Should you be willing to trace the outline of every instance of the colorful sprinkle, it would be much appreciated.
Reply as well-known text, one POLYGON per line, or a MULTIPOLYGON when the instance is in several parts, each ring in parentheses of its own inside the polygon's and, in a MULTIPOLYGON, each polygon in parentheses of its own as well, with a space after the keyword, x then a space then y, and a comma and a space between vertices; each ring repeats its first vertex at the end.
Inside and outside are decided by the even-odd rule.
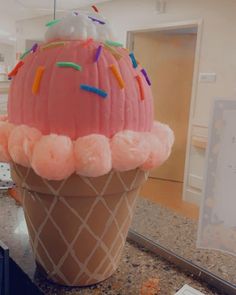
POLYGON ((145 69, 141 69, 141 72, 145 78, 148 85, 150 86, 151 84, 151 82, 145 69))
POLYGON ((144 90, 142 80, 140 76, 136 76, 137 81, 139 86, 140 96, 141 100, 144 100, 144 90))
POLYGON ((105 43, 106 44, 104 44, 106 48, 110 51, 117 60, 120 60, 122 57, 123 56, 114 49, 114 48, 109 45, 105 43))
POLYGON ((117 80, 120 87, 122 90, 125 86, 125 84, 123 78, 122 79, 121 75, 118 70, 116 66, 114 64, 110 66, 110 68, 113 74, 117 80))
POLYGON ((51 48, 59 47, 60 46, 64 46, 65 44, 65 42, 61 41, 63 42, 54 42, 47 44, 42 47, 41 46, 42 50, 43 50, 51 48))
POLYGON ((26 50, 20 57, 20 60, 23 60, 31 51, 31 49, 26 50))
POLYGON ((98 8, 94 5, 90 6, 93 8, 95 12, 99 13, 99 12, 98 8))
POLYGON ((37 94, 39 90, 42 77, 43 74, 45 70, 45 67, 41 66, 39 66, 36 71, 33 84, 32 88, 32 92, 35 96, 37 94))
POLYGON ((79 65, 75 63, 71 62, 58 62, 55 64, 59 67, 69 67, 79 71, 83 70, 81 69, 83 68, 79 65))
POLYGON ((122 45, 121 43, 110 40, 106 40, 105 43, 108 45, 116 47, 123 47, 123 43, 122 45))
POLYGON ((38 48, 38 44, 36 43, 32 46, 31 50, 32 52, 36 52, 37 48, 38 48))
POLYGON ((90 16, 88 16, 88 18, 95 22, 98 22, 99 24, 103 24, 104 26, 105 22, 90 16))
POLYGON ((83 90, 91 92, 97 94, 102 97, 104 98, 107 97, 107 93, 101 89, 91 86, 83 84, 82 85, 81 83, 80 88, 83 90))
POLYGON ((78 16, 78 12, 75 11, 74 13, 73 11, 74 15, 78 16))
POLYGON ((137 62, 133 53, 131 52, 129 55, 130 57, 134 68, 137 68, 138 66, 137 62))
POLYGON ((50 27, 60 22, 62 20, 60 19, 56 19, 54 20, 53 20, 47 23, 46 24, 47 27, 50 27))
POLYGON ((25 65, 24 64, 24 63, 25 62, 22 61, 18 62, 11 72, 8 74, 9 79, 10 78, 16 75, 21 66, 25 65))
POLYGON ((101 54, 102 48, 101 44, 97 49, 95 55, 95 60, 93 61, 97 62, 101 54))
POLYGON ((93 38, 88 38, 83 44, 84 49, 86 47, 87 47, 94 41, 93 38))

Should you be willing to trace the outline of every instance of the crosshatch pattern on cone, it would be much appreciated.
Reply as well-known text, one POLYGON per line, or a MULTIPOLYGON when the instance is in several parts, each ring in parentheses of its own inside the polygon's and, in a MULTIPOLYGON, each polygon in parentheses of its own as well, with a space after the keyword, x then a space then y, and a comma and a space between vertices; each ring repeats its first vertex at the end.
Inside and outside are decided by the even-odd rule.
POLYGON ((31 243, 37 263, 49 279, 60 284, 72 286, 82 286, 94 284, 107 278, 112 275, 118 266, 119 261, 133 214, 136 199, 141 185, 146 181, 148 173, 138 169, 126 172, 118 172, 112 171, 107 175, 97 178, 82 177, 75 174, 62 182, 48 181, 36 175, 32 169, 15 165, 11 167, 13 180, 17 183, 23 197, 23 205, 31 243))

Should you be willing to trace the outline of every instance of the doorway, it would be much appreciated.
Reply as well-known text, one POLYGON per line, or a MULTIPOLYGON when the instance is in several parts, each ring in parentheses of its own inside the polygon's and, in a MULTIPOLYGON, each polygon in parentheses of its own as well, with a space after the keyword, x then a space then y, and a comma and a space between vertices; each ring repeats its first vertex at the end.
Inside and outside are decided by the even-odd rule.
POLYGON ((131 33, 131 48, 134 52, 137 59, 141 61, 143 67, 145 67, 152 81, 152 88, 154 99, 154 115, 156 120, 166 123, 172 128, 175 134, 175 143, 170 157, 167 162, 157 169, 151 172, 149 180, 144 187, 141 194, 145 198, 179 212, 187 217, 197 218, 198 214, 198 207, 182 200, 185 167, 186 151, 188 137, 189 121, 194 69, 197 38, 197 25, 185 28, 172 28, 147 31, 137 31, 131 33))

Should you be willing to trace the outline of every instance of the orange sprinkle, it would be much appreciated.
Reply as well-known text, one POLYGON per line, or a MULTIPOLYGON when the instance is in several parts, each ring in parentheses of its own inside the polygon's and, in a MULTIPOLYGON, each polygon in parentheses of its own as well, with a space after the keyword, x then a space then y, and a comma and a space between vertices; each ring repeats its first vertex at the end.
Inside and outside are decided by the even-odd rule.
POLYGON ((142 80, 140 76, 136 76, 136 77, 139 87, 140 94, 141 100, 144 100, 144 90, 142 80))
POLYGON ((117 68, 113 63, 111 66, 110 64, 110 68, 113 74, 117 80, 120 87, 122 90, 125 86, 125 84, 123 79, 117 68))
POLYGON ((90 6, 93 8, 95 12, 99 13, 99 12, 98 8, 94 5, 90 6))
POLYGON ((45 70, 45 67, 41 66, 39 66, 36 71, 33 84, 32 89, 32 93, 36 95, 37 94, 39 90, 40 84, 42 77, 43 74, 45 70))
POLYGON ((93 38, 88 38, 83 44, 83 46, 84 48, 88 46, 94 41, 93 38))
POLYGON ((8 77, 12 77, 16 75, 20 67, 24 65, 24 63, 25 62, 22 61, 18 62, 16 66, 14 68, 8 75, 8 77))
POLYGON ((12 197, 18 204, 22 205, 22 199, 20 194, 17 190, 13 188, 9 188, 8 191, 8 192, 11 198, 12 197))
POLYGON ((150 278, 142 284, 140 292, 140 295, 155 295, 160 294, 160 283, 158 278, 150 278))

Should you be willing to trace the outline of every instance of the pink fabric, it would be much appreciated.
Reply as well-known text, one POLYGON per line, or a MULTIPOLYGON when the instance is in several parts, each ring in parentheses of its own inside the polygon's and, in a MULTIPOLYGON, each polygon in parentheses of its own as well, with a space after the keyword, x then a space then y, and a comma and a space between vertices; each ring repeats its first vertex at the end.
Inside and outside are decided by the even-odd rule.
POLYGON ((141 67, 133 68, 128 52, 122 48, 115 49, 123 56, 120 60, 116 59, 108 49, 104 47, 97 63, 93 61, 97 48, 101 43, 95 41, 87 47, 82 46, 83 41, 66 41, 64 46, 61 46, 44 50, 38 49, 34 54, 30 54, 24 58, 24 64, 13 79, 11 83, 8 108, 9 122, 20 125, 25 124, 31 127, 35 127, 45 135, 53 133, 68 136, 72 139, 92 134, 102 134, 109 138, 118 132, 124 130, 129 130, 141 132, 143 131, 147 132, 151 130, 153 119, 152 94, 151 89, 140 71, 141 67), (41 80, 39 91, 36 95, 32 95, 32 87, 36 71, 39 66, 44 66, 45 70, 41 80), (97 95, 80 89, 80 84, 87 84, 101 89, 107 92, 108 96, 104 99, 97 95), (125 82, 125 88, 121 90, 117 81, 109 67, 112 63, 116 66, 125 82), (82 66, 82 71, 78 71, 74 69, 58 67, 55 64, 60 61, 64 61, 73 62, 82 66), (145 99, 141 101, 139 87, 136 78, 139 74, 142 80, 145 99))
POLYGON ((2 115, 0 115, 0 121, 8 121, 8 115, 6 114, 2 115))
POLYGON ((0 122, 0 161, 8 162, 13 161, 24 166, 31 166, 37 174, 44 178, 51 180, 61 180, 66 178, 75 172, 83 176, 96 177, 106 174, 112 169, 120 171, 127 171, 139 167, 145 170, 149 170, 160 166, 169 156, 174 139, 172 130, 167 125, 159 124, 155 124, 151 132, 136 132, 127 130, 116 133, 111 139, 99 134, 93 134, 79 138, 73 142, 69 137, 55 134, 47 135, 42 135, 37 129, 25 126, 26 125, 15 126, 7 122, 0 122))
POLYGON ((110 171, 112 167, 111 154, 109 142, 108 138, 102 135, 97 134, 94 134, 79 138, 75 142, 74 148, 75 158, 76 173, 85 176, 97 177, 106 174, 110 171))
POLYGON ((69 137, 58 135, 53 134, 51 135, 43 136, 36 144, 34 148, 32 159, 32 167, 36 173, 44 178, 52 180, 61 180, 67 178, 75 171, 74 166, 74 159, 73 146, 72 142, 69 137))
POLYGON ((30 166, 30 161, 32 157, 32 153, 35 145, 37 141, 41 138, 42 135, 41 132, 34 128, 31 128, 25 125, 21 125, 14 128, 9 137, 8 146, 9 152, 13 161, 23 166, 28 167, 30 166))
POLYGON ((149 153, 150 148, 148 143, 142 133, 131 131, 121 131, 114 136, 111 140, 112 162, 114 169, 120 171, 125 171, 137 168, 147 160, 149 153))
POLYGON ((171 148, 174 142, 175 137, 173 132, 167 124, 164 124, 157 121, 154 121, 153 124, 153 128, 152 126, 151 132, 157 136, 162 143, 166 145, 166 148, 169 150, 168 157, 171 151, 171 148))
POLYGON ((10 134, 12 131, 14 127, 14 125, 6 122, 0 122, 0 161, 3 162, 10 162, 11 160, 11 158, 8 149, 8 141, 10 134))
POLYGON ((141 166, 142 169, 145 170, 150 170, 154 168, 158 167, 167 159, 168 155, 169 149, 166 148, 165 144, 162 143, 159 138, 152 134, 146 134, 146 139, 149 144, 149 154, 147 159, 141 166))

